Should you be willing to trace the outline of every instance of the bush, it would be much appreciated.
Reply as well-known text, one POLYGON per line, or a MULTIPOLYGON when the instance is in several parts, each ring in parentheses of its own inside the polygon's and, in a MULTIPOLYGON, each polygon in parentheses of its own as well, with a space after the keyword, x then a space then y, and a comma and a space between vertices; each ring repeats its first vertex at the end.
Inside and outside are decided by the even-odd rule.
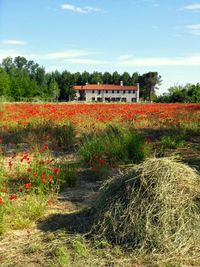
POLYGON ((160 141, 161 146, 164 148, 168 148, 175 149, 179 147, 182 147, 184 144, 185 143, 183 139, 185 137, 182 135, 166 135, 168 136, 163 136, 160 141))
POLYGON ((74 125, 70 122, 68 124, 60 125, 55 125, 54 130, 54 137, 56 140, 59 146, 63 148, 64 149, 68 150, 68 149, 72 148, 75 142, 75 129, 74 125))
POLYGON ((143 136, 137 134, 133 132, 128 128, 124 128, 119 125, 109 125, 103 132, 84 138, 79 149, 79 154, 82 161, 90 167, 94 168, 108 168, 116 165, 116 163, 123 162, 135 162, 133 163, 139 162, 149 155, 150 151, 150 146, 146 142, 143 136))
POLYGON ((147 250, 163 252, 164 251, 185 250, 185 252, 200 241, 200 217, 198 200, 200 192, 200 178, 196 172, 185 164, 178 163, 166 158, 160 159, 150 159, 131 169, 111 179, 104 184, 93 206, 93 213, 95 217, 92 229, 93 234, 108 240, 113 243, 136 248, 143 248, 147 250))

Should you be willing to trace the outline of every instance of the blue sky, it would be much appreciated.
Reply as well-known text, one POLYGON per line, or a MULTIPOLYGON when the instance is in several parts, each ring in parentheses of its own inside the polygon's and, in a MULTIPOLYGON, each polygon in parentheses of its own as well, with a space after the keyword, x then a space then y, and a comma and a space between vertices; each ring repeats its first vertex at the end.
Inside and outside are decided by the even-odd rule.
POLYGON ((175 84, 195 83, 200 82, 200 1, 180 0, 75 0, 0 0, 0 61, 7 56, 14 57, 18 55, 24 56, 28 59, 32 59, 45 67, 48 72, 57 69, 61 71, 66 69, 72 72, 79 71, 108 71, 112 72, 116 70, 120 73, 126 71, 132 73, 137 71, 141 74, 150 71, 158 71, 163 80, 158 93, 165 92, 171 86, 175 84))

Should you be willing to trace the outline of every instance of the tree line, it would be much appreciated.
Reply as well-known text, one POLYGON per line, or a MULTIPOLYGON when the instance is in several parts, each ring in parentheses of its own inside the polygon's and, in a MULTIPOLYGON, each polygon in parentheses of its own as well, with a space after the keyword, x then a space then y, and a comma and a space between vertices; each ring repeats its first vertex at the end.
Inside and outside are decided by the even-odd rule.
POLYGON ((161 96, 157 97, 156 102, 167 103, 200 103, 200 85, 198 82, 195 86, 195 84, 187 84, 183 86, 179 85, 176 85, 169 88, 167 93, 165 93, 161 96))
POLYGON ((141 75, 137 72, 130 74, 127 72, 120 74, 116 71, 112 73, 108 72, 103 72, 105 73, 95 71, 92 73, 85 71, 81 73, 80 72, 72 73, 66 70, 62 72, 56 71, 49 73, 45 71, 45 68, 36 63, 32 60, 28 60, 24 57, 18 56, 13 59, 10 57, 3 59, 0 65, 0 95, 11 101, 36 100, 61 101, 66 101, 73 100, 75 93, 73 89, 73 85, 83 85, 87 83, 94 84, 100 83, 101 84, 114 84, 119 85, 122 80, 124 85, 134 85, 139 82, 140 86, 140 97, 144 100, 151 100, 155 93, 157 86, 161 84, 161 76, 156 72, 149 72, 141 75))

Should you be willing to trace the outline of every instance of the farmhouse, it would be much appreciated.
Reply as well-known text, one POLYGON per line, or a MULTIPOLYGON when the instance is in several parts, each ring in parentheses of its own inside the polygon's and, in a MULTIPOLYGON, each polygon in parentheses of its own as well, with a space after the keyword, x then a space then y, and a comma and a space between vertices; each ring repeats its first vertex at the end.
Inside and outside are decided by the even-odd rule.
POLYGON ((78 86, 74 86, 74 90, 76 91, 76 99, 80 101, 94 102, 139 102, 139 84, 132 86, 124 86, 122 81, 120 85, 106 84, 89 84, 78 86))

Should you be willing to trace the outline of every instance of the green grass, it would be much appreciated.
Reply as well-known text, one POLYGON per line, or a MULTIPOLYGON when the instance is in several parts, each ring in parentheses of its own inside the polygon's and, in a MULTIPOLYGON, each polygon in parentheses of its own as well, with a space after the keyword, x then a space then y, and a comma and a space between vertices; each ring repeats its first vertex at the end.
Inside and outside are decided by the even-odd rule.
POLYGON ((144 137, 134 132, 127 127, 123 127, 120 125, 109 125, 106 129, 99 133, 87 136, 84 137, 80 146, 78 153, 83 163, 87 166, 92 168, 93 170, 102 171, 114 166, 119 163, 136 163, 140 162, 149 155, 151 150, 151 146, 146 142, 144 137))

